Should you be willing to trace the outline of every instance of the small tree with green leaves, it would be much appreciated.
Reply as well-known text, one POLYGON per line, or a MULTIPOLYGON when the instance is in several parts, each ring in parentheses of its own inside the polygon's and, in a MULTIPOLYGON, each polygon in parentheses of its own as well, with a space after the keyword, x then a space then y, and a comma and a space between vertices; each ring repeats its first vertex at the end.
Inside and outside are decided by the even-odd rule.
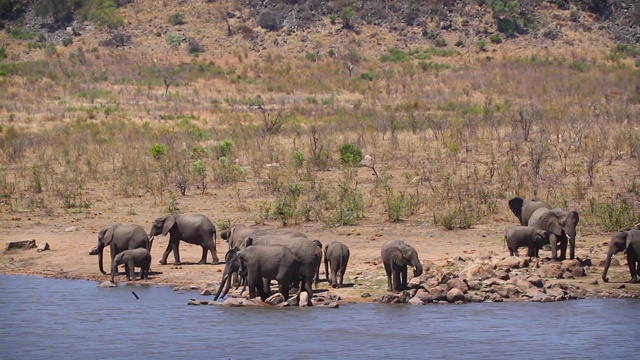
POLYGON ((354 28, 354 26, 352 20, 355 14, 355 12, 352 7, 347 7, 341 12, 340 17, 342 21, 342 27, 345 29, 350 30, 354 28))
POLYGON ((362 151, 358 147, 354 145, 349 143, 344 143, 346 144, 341 145, 339 149, 340 155, 340 160, 342 164, 349 166, 354 166, 360 163, 363 157, 362 151))

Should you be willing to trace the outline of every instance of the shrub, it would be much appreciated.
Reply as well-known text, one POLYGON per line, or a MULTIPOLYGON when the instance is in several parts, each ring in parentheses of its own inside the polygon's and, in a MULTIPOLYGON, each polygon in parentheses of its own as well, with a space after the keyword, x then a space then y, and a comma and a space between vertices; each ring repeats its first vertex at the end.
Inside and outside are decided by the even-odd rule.
POLYGON ((174 13, 169 16, 169 21, 171 24, 175 26, 184 24, 184 14, 177 12, 175 13, 174 13))
POLYGON ((304 154, 300 151, 298 150, 293 153, 292 161, 292 165, 297 168, 301 168, 304 164, 304 154))
POLYGON ((333 25, 337 24, 336 23, 337 18, 336 15, 329 15, 330 24, 333 25))
POLYGON ((434 213, 434 224, 441 226, 447 230, 462 229, 468 229, 476 222, 476 218, 473 211, 469 211, 461 207, 461 208, 449 210, 450 211, 440 214, 434 213))
POLYGON ((110 29, 114 29, 123 25, 124 21, 118 10, 116 3, 110 0, 89 0, 79 9, 78 13, 81 17, 97 24, 98 25, 106 27, 110 29))
POLYGON ((281 28, 280 20, 277 14, 270 10, 265 10, 261 12, 257 19, 257 25, 266 30, 273 31, 277 31, 281 28))
POLYGON ((173 49, 177 49, 180 45, 184 39, 184 37, 180 35, 176 34, 170 34, 165 38, 165 42, 173 49))
POLYGON ((438 47, 446 47, 447 45, 447 43, 445 39, 443 38, 439 38, 435 40, 435 46, 438 47))
POLYGON ((203 52, 205 50, 203 45, 194 38, 193 37, 189 37, 188 39, 187 37, 187 49, 188 53, 193 54, 199 54, 203 52))
POLYGON ((380 56, 380 61, 385 62, 395 62, 393 63, 403 62, 407 60, 408 59, 407 54, 403 51, 399 49, 395 48, 394 48, 387 50, 387 53, 380 56))
POLYGON ((340 16, 342 23, 342 27, 345 29, 353 29, 354 27, 352 21, 353 16, 354 18, 355 12, 352 7, 347 7, 341 12, 340 16))
POLYGON ((0 48, 0 59, 6 59, 7 57, 6 51, 6 47, 2 46, 0 48))
POLYGON ((66 47, 72 44, 73 43, 73 39, 71 37, 67 37, 62 40, 62 45, 66 47))
POLYGON ((484 40, 479 40, 477 44, 478 51, 486 51, 486 41, 484 40))
POLYGON ((340 183, 337 188, 336 194, 329 202, 327 207, 330 212, 330 216, 326 220, 327 225, 356 225, 358 221, 364 218, 364 203, 361 192, 355 187, 351 187, 345 183, 340 183))
POLYGON ((569 68, 578 72, 584 72, 587 70, 587 66, 584 62, 579 60, 575 60, 568 64, 569 68))
POLYGON ((363 80, 369 81, 373 81, 375 79, 375 75, 370 71, 367 71, 361 74, 360 73, 360 78, 363 80))
POLYGON ((247 176, 245 169, 238 165, 230 163, 226 157, 222 157, 218 159, 218 164, 213 169, 213 178, 217 181, 222 184, 229 184, 237 182, 245 181, 247 176))
POLYGON ((458 39, 454 45, 457 47, 462 47, 464 45, 464 41, 461 39, 459 39, 459 41, 458 39))
POLYGON ((607 232, 616 231, 628 227, 632 227, 640 214, 633 208, 632 204, 633 202, 624 197, 619 199, 612 199, 601 201, 595 198, 591 198, 589 201, 589 213, 597 219, 602 231, 607 232))
POLYGON ((21 27, 17 27, 13 28, 10 33, 10 37, 14 39, 21 40, 32 40, 35 38, 35 34, 29 30, 25 28, 21 27))
POLYGON ((151 147, 150 152, 153 158, 157 160, 167 155, 168 151, 167 147, 163 144, 156 144, 151 147))
POLYGON ((217 158, 228 157, 231 153, 231 149, 232 151, 233 144, 230 140, 226 139, 222 141, 215 145, 215 150, 217 158))
POLYGON ((490 36, 490 42, 494 44, 498 44, 502 43, 502 40, 500 36, 496 34, 490 36))
POLYGON ((387 214, 388 220, 395 223, 401 221, 402 217, 413 215, 415 212, 417 204, 417 200, 415 196, 407 194, 405 191, 400 191, 397 195, 389 185, 386 189, 386 194, 384 202, 387 214))
POLYGON ((361 149, 349 143, 344 143, 346 144, 341 145, 339 149, 340 155, 340 162, 348 166, 354 166, 360 163, 363 157, 361 149))

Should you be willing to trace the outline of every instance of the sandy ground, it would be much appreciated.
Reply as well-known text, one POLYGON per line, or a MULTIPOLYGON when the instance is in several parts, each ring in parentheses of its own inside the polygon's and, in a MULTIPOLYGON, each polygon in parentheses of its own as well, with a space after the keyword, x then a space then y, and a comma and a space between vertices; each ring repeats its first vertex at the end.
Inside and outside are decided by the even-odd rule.
MULTIPOLYGON (((343 300, 360 302, 375 301, 386 292, 386 279, 380 256, 380 248, 383 242, 390 239, 403 239, 414 246, 418 252, 422 263, 428 266, 446 267, 448 259, 460 257, 470 262, 477 258, 490 255, 497 259, 509 255, 502 241, 504 230, 514 223, 500 222, 489 225, 477 225, 468 230, 447 231, 420 224, 386 224, 328 229, 316 224, 308 224, 294 228, 306 233, 312 239, 320 239, 324 244, 337 239, 348 245, 351 251, 351 257, 345 279, 346 287, 330 290, 340 295, 343 300), (362 293, 370 293, 371 297, 362 298, 362 293)), ((57 278, 94 280, 98 283, 109 279, 109 275, 102 275, 97 268, 98 257, 89 255, 89 250, 97 244, 97 231, 108 222, 103 215, 88 219, 71 216, 54 224, 25 218, 4 219, 0 231, 0 246, 4 249, 8 241, 35 239, 38 244, 48 242, 52 250, 39 252, 35 249, 4 251, 0 254, 0 273, 31 275, 57 278), (74 226, 73 232, 64 229, 74 226)), ((195 286, 201 289, 218 287, 224 265, 197 265, 201 252, 200 247, 182 242, 180 247, 182 266, 160 265, 158 261, 167 245, 169 237, 157 236, 152 251, 152 278, 143 282, 173 286, 195 286)), ((620 265, 610 268, 611 283, 603 283, 600 278, 602 268, 595 266, 587 271, 588 277, 572 280, 562 280, 579 283, 583 287, 599 290, 617 288, 630 277, 624 256, 617 254, 620 265)), ((578 238, 577 257, 582 258, 591 258, 595 264, 606 256, 607 246, 604 242, 611 236, 607 234, 578 238)), ((223 259, 228 245, 218 237, 217 246, 219 258, 223 259)), ((627 291, 640 292, 640 284, 625 284, 627 291)), ((330 289, 326 281, 319 283, 318 291, 330 289)), ((109 252, 105 249, 105 269, 108 269, 109 252)), ((125 280, 122 274, 115 279, 122 286, 125 280)), ((151 219, 148 224, 138 223, 148 230, 151 224, 151 219)), ((549 252, 542 251, 540 256, 548 256, 549 252)), ((324 280, 324 268, 320 276, 324 280)), ((169 261, 174 260, 171 253, 169 261)))

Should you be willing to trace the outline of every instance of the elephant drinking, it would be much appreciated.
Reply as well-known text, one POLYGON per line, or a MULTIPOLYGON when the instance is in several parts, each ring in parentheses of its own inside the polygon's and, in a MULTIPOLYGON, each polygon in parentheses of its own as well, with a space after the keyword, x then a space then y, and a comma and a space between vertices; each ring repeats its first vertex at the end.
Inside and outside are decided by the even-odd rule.
POLYGON ((406 290, 408 286, 407 275, 407 267, 410 265, 414 267, 414 277, 419 277, 422 273, 422 266, 418 257, 417 251, 410 245, 401 240, 389 240, 384 243, 381 250, 381 254, 387 276, 388 284, 387 291, 399 291, 406 290))
POLYGON ((638 273, 640 269, 640 230, 630 229, 624 229, 613 235, 608 251, 605 266, 602 275, 603 281, 608 282, 607 274, 611 263, 611 259, 614 254, 622 251, 626 251, 627 261, 631 277, 630 283, 638 283, 638 273))

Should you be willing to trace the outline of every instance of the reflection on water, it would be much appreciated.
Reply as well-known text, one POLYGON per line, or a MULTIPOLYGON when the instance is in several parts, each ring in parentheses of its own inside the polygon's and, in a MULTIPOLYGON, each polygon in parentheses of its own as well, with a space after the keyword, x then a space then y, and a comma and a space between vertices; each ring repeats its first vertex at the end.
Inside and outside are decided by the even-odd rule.
POLYGON ((0 359, 63 359, 152 358, 233 359, 278 358, 282 359, 429 358, 447 358, 466 359, 519 357, 525 359, 533 357, 575 359, 638 359, 640 350, 640 300, 585 300, 551 303, 494 303, 420 306, 377 304, 346 304, 337 309, 305 308, 226 308, 215 306, 186 306, 189 297, 206 298, 195 293, 178 294, 165 287, 120 286, 116 288, 99 289, 96 282, 46 279, 34 277, 0 275, 0 359), (141 297, 137 301, 131 291, 141 297))

